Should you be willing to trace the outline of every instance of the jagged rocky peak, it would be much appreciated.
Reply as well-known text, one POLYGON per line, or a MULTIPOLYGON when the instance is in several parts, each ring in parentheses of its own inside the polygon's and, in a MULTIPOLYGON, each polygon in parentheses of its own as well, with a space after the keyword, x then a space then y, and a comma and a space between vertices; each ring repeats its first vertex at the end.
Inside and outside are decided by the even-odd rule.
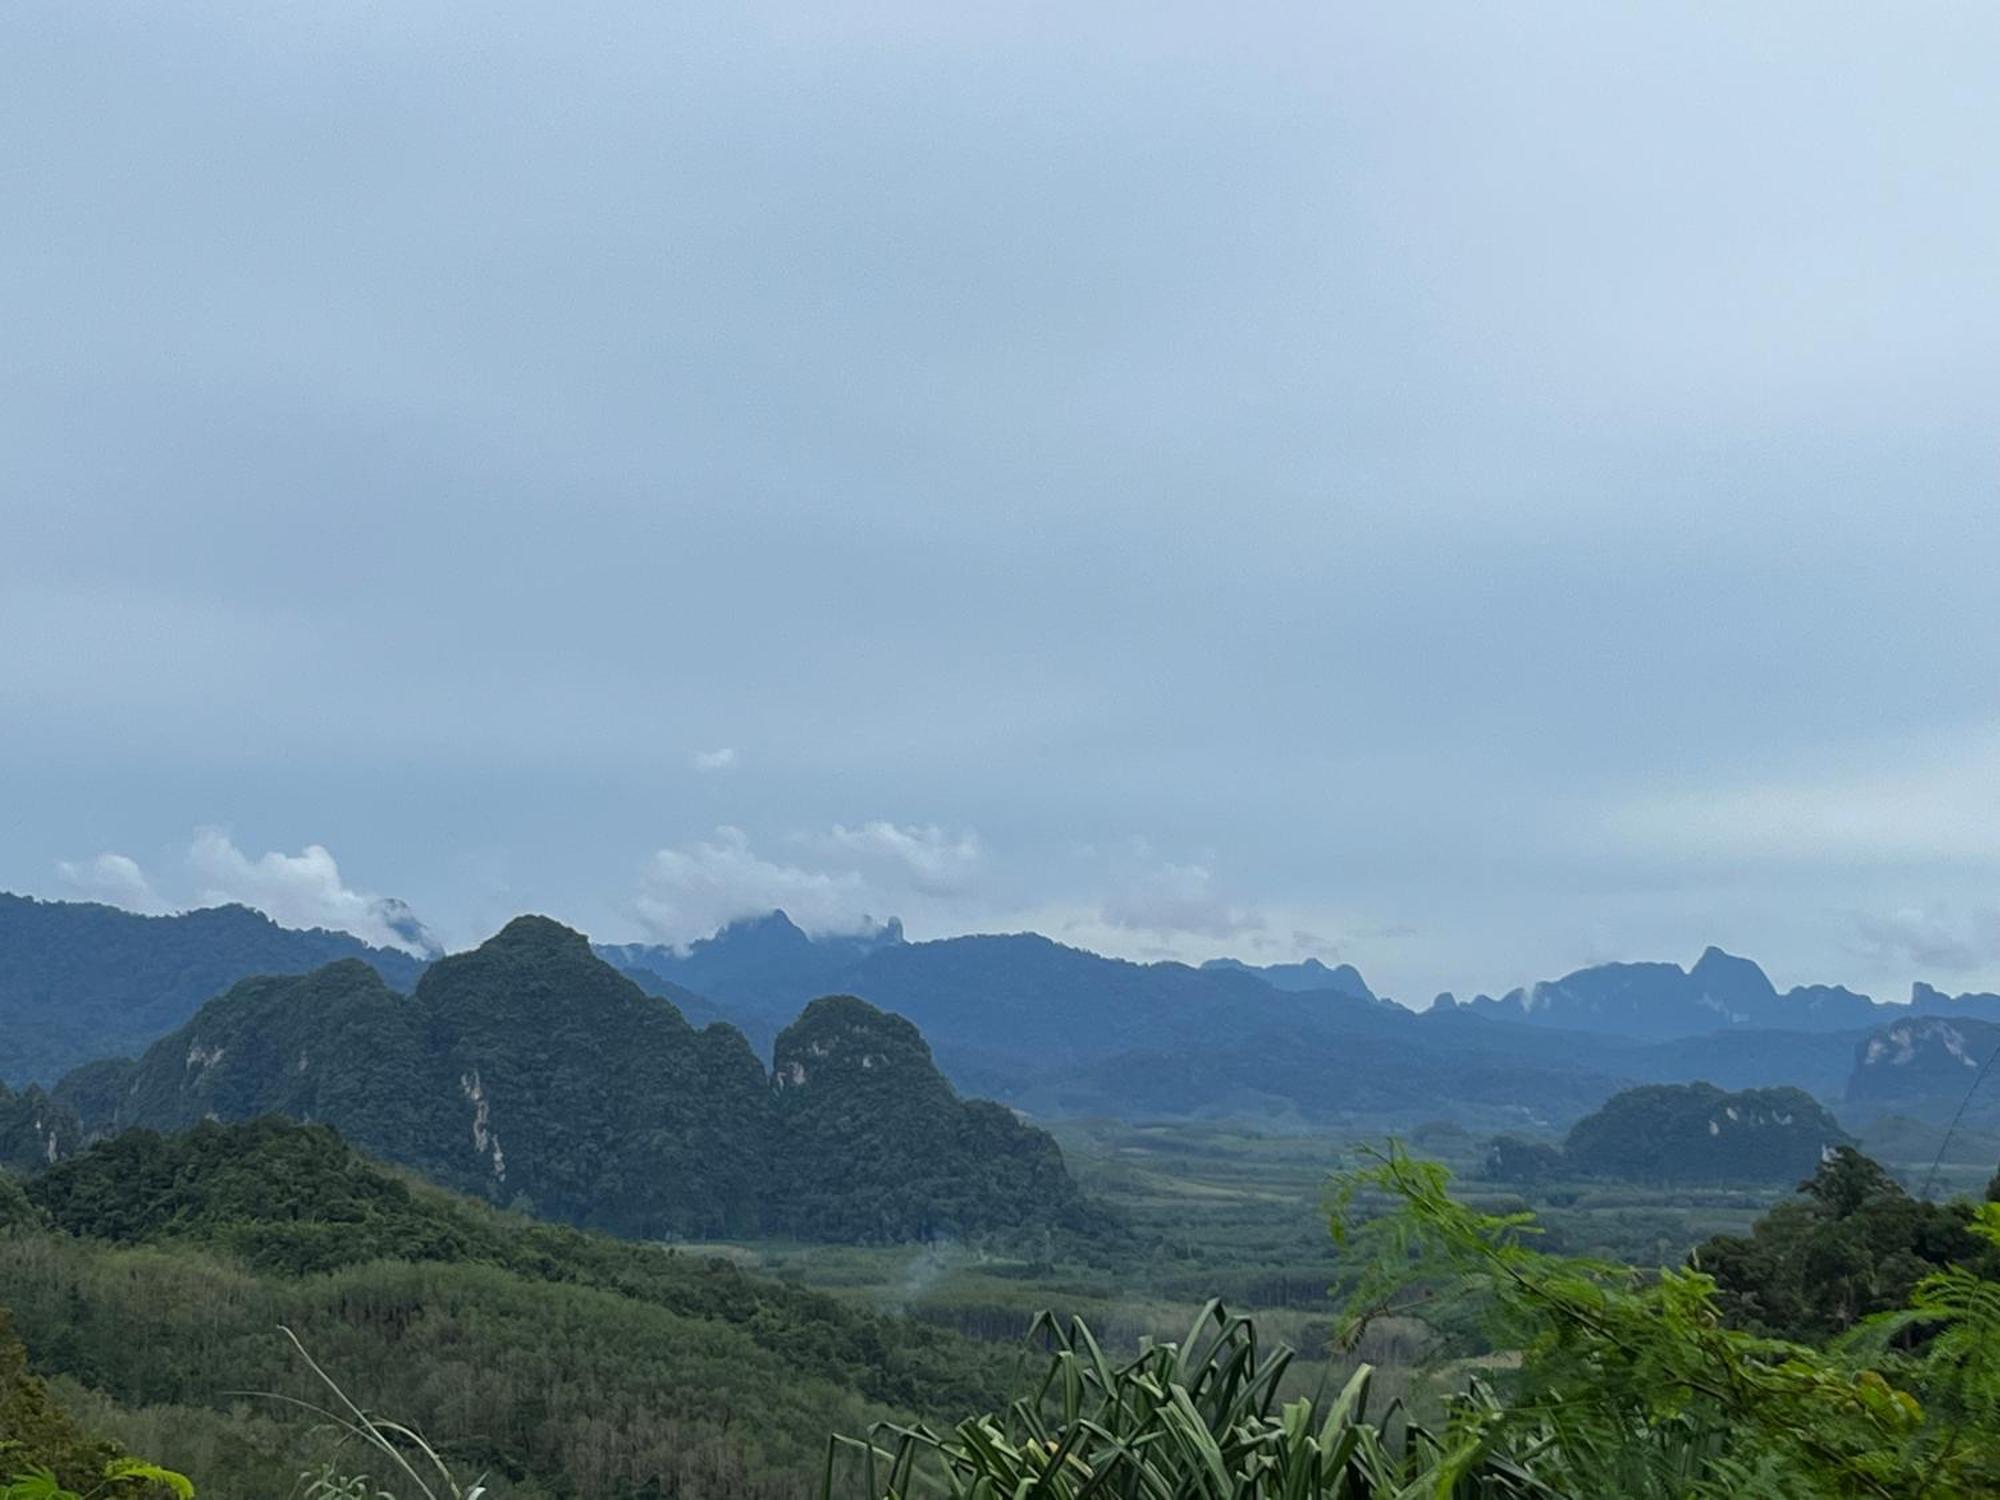
POLYGON ((1767 1004, 1777 999, 1777 991, 1761 967, 1752 960, 1729 954, 1715 946, 1708 946, 1689 973, 1704 994, 1726 1002, 1749 1002, 1755 1004, 1767 1004))
POLYGON ((906 949, 902 924, 893 918, 878 924, 868 920, 855 932, 808 933, 782 909, 732 920, 711 935, 683 945, 636 943, 605 945, 598 951, 616 966, 650 984, 662 980, 703 997, 704 1003, 770 1037, 781 1019, 790 1016, 813 997, 864 988, 853 972, 872 956, 906 949))
POLYGON ((1560 979, 1515 990, 1498 1000, 1479 995, 1465 1008, 1499 1018, 1655 1040, 1700 1035, 1727 1029, 1795 1030, 1822 1033, 1866 1026, 1883 1019, 1884 1009, 1868 997, 1836 986, 1803 986, 1780 994, 1759 964, 1710 945, 1689 970, 1668 962, 1610 962, 1574 971, 1560 979))
POLYGON ((1344 962, 1330 966, 1315 956, 1295 963, 1256 965, 1235 958, 1225 957, 1205 961, 1200 967, 1205 972, 1231 972, 1251 974, 1278 989, 1294 992, 1336 992, 1356 999, 1373 1000, 1377 997, 1356 967, 1344 962))
POLYGON ((414 955, 426 961, 433 961, 444 956, 445 948, 405 901, 392 897, 383 897, 374 902, 374 912, 414 955))
POLYGON ((715 934, 690 945, 689 952, 735 947, 771 951, 819 949, 834 949, 860 956, 882 947, 899 945, 905 941, 901 919, 892 917, 878 924, 867 918, 860 931, 808 933, 780 907, 762 915, 738 918, 722 926, 715 934))
POLYGON ((1947 994, 1920 980, 1911 986, 1911 1011, 1990 1021, 2000 1021, 2000 994, 1973 992, 1947 994))
POLYGON ((746 944, 768 947, 798 947, 810 945, 811 939, 781 907, 763 915, 739 918, 725 924, 711 936, 690 946, 746 944))

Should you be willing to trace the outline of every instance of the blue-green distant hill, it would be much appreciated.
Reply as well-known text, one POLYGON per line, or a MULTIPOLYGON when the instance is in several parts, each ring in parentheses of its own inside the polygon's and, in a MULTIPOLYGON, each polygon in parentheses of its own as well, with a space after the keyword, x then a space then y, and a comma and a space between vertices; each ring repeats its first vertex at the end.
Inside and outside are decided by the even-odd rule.
POLYGON ((403 952, 370 946, 343 932, 285 929, 261 913, 234 904, 164 916, 144 916, 94 903, 48 902, 0 892, 0 1082, 50 1082, 80 1064, 107 1056, 132 1055, 191 1017, 199 1006, 240 980, 255 975, 300 974, 346 957, 363 961, 394 989, 408 990, 422 970, 425 961, 403 952))

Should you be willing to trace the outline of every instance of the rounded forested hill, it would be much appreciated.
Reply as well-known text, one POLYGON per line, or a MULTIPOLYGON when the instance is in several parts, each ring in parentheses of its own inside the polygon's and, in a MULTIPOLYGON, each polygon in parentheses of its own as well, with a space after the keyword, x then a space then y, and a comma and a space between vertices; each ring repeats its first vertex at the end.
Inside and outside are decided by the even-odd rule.
POLYGON ((1564 1146, 1569 1167, 1584 1173, 1651 1183, 1790 1183, 1814 1173, 1827 1150, 1852 1143, 1837 1121, 1813 1097, 1795 1088, 1752 1089, 1730 1094, 1708 1083, 1643 1086, 1620 1093, 1572 1128, 1564 1146))
POLYGON ((1054 1140, 997 1103, 961 1100, 936 1066, 916 1026, 850 995, 817 999, 776 1041, 774 1080, 780 1138, 786 1143, 774 1224, 789 1231, 856 1239, 927 1239, 939 1234, 1040 1224, 1081 1226, 1086 1212, 1054 1140))
POLYGON ((519 917, 480 948, 433 963, 408 997, 392 992, 367 965, 349 960, 301 977, 245 980, 126 1070, 102 1070, 61 1091, 95 1134, 138 1126, 165 1131, 268 1114, 332 1124, 362 1150, 500 1204, 630 1236, 712 1238, 778 1232, 812 1239, 895 1239, 1078 1223, 1077 1196, 1054 1141, 997 1106, 959 1100, 912 1026, 854 999, 818 1003, 780 1039, 780 1076, 774 1083, 739 1031, 718 1023, 696 1031, 669 1001, 647 993, 592 952, 584 936, 543 917, 519 917), (810 1064, 816 1086, 800 1090, 791 1079, 810 1064))

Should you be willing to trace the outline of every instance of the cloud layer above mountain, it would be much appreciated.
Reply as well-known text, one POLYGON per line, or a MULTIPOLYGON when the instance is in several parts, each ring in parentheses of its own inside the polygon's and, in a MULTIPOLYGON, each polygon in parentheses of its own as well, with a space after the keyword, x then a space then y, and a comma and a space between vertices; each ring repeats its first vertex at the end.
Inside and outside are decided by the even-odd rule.
POLYGON ((828 924, 901 908, 916 930, 1035 925, 1134 954, 1339 952, 1400 996, 1505 985, 1607 957, 1755 951, 1783 982, 1831 977, 1895 993, 1934 955, 2000 986, 1973 917, 2000 887, 1994 746, 2000 530, 1991 393, 2000 387, 1997 9, 1977 6, 1462 7, 717 3, 304 8, 196 0, 166 7, 19 6, 0 16, 0 105, 10 216, 0 243, 0 640, 0 885, 177 903, 225 889, 342 922, 391 889, 457 942, 532 907, 612 937, 688 931, 754 897, 828 924), (190 870, 181 849, 196 826, 228 827, 241 858, 190 870), (1941 947, 1901 913, 1960 913, 1941 947))
POLYGON ((349 933, 373 945, 430 957, 441 951, 439 943, 403 901, 351 888, 343 879, 335 859, 325 847, 313 843, 294 856, 274 851, 252 858, 218 828, 203 828, 196 832, 171 883, 186 899, 170 902, 134 858, 109 851, 86 861, 58 861, 58 874, 74 895, 148 914, 189 907, 241 904, 262 912, 281 925, 297 928, 325 928, 349 933))

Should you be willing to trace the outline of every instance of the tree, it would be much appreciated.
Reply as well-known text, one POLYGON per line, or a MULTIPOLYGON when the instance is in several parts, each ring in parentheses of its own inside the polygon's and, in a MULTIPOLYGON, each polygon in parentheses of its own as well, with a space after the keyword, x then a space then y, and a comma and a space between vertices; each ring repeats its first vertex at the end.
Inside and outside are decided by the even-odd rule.
POLYGON ((1939 1204, 1912 1198, 1882 1167, 1849 1146, 1831 1153, 1795 1198, 1777 1206, 1745 1236, 1717 1236, 1696 1249, 1692 1264, 1716 1279, 1719 1307, 1729 1322, 1752 1331, 1805 1341, 1822 1341, 1851 1328, 1868 1317, 1905 1307, 1920 1280, 1956 1262, 1983 1266, 1989 1275, 2000 1271, 2000 1263, 1971 1227, 1973 1208, 1965 1203, 1939 1204))
MULTIPOLYGON (((1449 1438, 1467 1466, 1497 1452, 1521 1458, 1551 1493, 1568 1496, 1746 1497, 1878 1496, 1914 1500, 2000 1491, 2000 1285, 1959 1266, 1920 1279, 1906 1308, 1863 1323, 1851 1337, 1825 1350, 1730 1327, 1711 1276, 1694 1268, 1645 1273, 1623 1266, 1553 1255, 1531 1247, 1532 1215, 1484 1215, 1451 1198, 1446 1170, 1392 1149, 1339 1181, 1333 1219, 1336 1237, 1357 1260, 1350 1329, 1387 1310, 1421 1313, 1445 1292, 1478 1302, 1495 1345, 1520 1351, 1521 1366, 1504 1403, 1460 1409, 1449 1438), (1918 1326, 1930 1333, 1922 1350, 1902 1351, 1890 1346, 1918 1326)), ((2000 1249, 2000 1204, 1969 1212, 1965 1226, 1981 1246, 2000 1249)), ((1828 1185, 1836 1193, 1859 1185, 1866 1174, 1850 1167, 1828 1185)))
POLYGON ((1491 1180, 1526 1185, 1539 1184, 1561 1176, 1565 1165, 1564 1153, 1559 1147, 1509 1134, 1504 1134, 1494 1138, 1488 1145, 1483 1164, 1484 1175, 1491 1180))
POLYGON ((51 1397, 44 1382, 29 1372, 26 1349, 13 1335, 7 1312, 0 1308, 0 1496, 8 1500, 132 1500, 167 1492, 183 1500, 192 1500, 193 1486, 182 1476, 125 1455, 115 1445, 87 1434, 51 1397))

